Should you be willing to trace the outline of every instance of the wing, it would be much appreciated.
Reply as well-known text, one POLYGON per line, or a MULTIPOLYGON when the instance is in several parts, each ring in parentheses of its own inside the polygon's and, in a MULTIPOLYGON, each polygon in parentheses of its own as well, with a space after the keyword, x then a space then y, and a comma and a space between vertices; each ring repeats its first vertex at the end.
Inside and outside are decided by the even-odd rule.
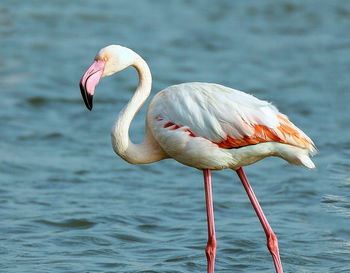
POLYGON ((279 142, 295 146, 315 152, 315 147, 311 139, 292 123, 271 104, 265 101, 260 100, 246 93, 216 84, 204 83, 187 83, 169 87, 161 92, 154 98, 155 102, 152 106, 155 119, 168 121, 163 127, 168 127, 173 130, 184 126, 191 136, 206 138, 217 145, 222 148, 234 148, 266 142, 279 142))

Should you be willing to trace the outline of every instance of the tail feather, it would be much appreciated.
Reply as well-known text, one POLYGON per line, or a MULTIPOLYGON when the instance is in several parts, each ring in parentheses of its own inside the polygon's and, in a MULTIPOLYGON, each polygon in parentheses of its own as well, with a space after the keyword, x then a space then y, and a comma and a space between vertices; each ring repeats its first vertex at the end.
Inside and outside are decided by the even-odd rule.
POLYGON ((316 168, 314 163, 313 162, 307 154, 302 154, 304 155, 299 155, 298 158, 300 161, 301 165, 302 165, 307 168, 310 169, 314 169, 316 168))

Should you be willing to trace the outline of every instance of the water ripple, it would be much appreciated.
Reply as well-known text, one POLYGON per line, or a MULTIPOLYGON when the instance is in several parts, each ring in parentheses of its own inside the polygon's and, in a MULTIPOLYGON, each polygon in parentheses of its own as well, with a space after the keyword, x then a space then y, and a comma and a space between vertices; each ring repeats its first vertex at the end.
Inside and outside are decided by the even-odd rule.
POLYGON ((68 219, 60 222, 44 220, 40 220, 36 221, 38 223, 53 227, 67 228, 72 229, 70 228, 77 229, 88 229, 94 226, 96 223, 89 221, 85 219, 68 219))

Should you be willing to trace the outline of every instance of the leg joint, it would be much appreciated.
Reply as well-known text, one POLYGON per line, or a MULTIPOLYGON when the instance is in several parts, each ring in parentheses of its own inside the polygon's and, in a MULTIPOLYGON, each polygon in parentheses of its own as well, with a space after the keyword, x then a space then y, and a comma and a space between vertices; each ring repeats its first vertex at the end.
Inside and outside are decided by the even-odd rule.
POLYGON ((216 240, 215 238, 211 238, 210 240, 209 238, 206 249, 206 254, 208 258, 214 259, 216 254, 216 247, 217 245, 216 240))
POLYGON ((277 237, 274 232, 271 232, 267 234, 267 246, 270 251, 274 253, 276 251, 278 251, 278 241, 277 237))

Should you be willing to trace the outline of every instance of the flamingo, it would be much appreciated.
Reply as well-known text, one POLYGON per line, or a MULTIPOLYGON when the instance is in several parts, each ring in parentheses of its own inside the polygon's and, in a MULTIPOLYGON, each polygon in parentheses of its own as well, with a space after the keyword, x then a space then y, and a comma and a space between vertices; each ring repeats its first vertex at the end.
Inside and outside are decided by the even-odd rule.
POLYGON ((216 245, 211 180, 211 170, 220 170, 228 168, 236 171, 246 191, 254 209, 261 223, 267 239, 267 246, 272 256, 276 272, 283 273, 279 251, 277 237, 270 226, 248 181, 242 167, 249 165, 269 156, 277 156, 294 165, 300 165, 310 169, 316 168, 309 156, 316 153, 316 148, 312 140, 289 120, 287 116, 279 112, 273 105, 268 102, 260 100, 249 94, 217 84, 194 82, 170 86, 156 94, 149 105, 146 116, 146 129, 144 141, 140 144, 134 144, 129 137, 129 127, 135 115, 141 108, 151 92, 152 78, 150 70, 144 59, 131 49, 118 45, 110 45, 100 50, 95 57, 93 63, 83 75, 80 82, 81 93, 86 106, 91 111, 95 88, 101 78, 109 76, 126 68, 132 66, 137 70, 139 78, 138 86, 133 96, 127 104, 121 111, 111 131, 111 138, 114 151, 123 159, 132 164, 142 164, 155 162, 168 158, 172 158, 183 164, 203 171, 205 191, 208 229, 208 239, 206 248, 207 266, 207 273, 213 273, 216 253, 216 245))

